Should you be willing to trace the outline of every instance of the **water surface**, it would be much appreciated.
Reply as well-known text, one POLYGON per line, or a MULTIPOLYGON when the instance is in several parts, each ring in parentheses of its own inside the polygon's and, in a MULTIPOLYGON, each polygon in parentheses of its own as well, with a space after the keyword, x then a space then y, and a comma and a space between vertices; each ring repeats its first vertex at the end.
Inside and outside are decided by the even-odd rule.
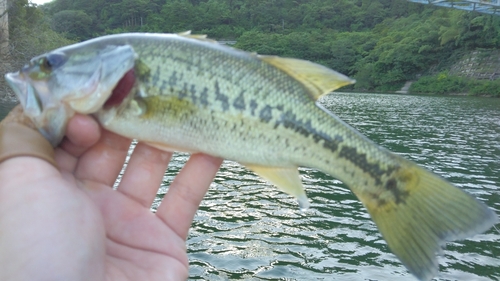
MULTIPOLYGON (((237 163, 226 161, 197 213, 188 241, 191 280, 415 280, 390 251, 362 205, 344 184, 328 175, 309 169, 300 169, 311 204, 310 210, 301 213, 295 200, 249 172, 237 163)), ((321 100, 324 106, 377 143, 437 173, 479 198, 500 213, 500 99, 479 98, 338 93, 321 100)), ((500 233, 494 229, 464 241, 449 243, 440 259, 440 274, 436 280, 500 280, 500 233)), ((155 203, 159 203, 169 184, 186 159, 185 155, 178 153, 165 177, 165 182, 155 203)))

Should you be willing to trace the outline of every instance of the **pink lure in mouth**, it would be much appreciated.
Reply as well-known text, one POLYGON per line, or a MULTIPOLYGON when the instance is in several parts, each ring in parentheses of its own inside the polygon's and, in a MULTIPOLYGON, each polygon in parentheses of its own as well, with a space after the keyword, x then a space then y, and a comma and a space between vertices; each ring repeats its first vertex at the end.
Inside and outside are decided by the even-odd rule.
POLYGON ((136 80, 136 78, 134 68, 132 68, 124 75, 113 90, 111 95, 105 103, 104 106, 106 108, 112 107, 121 104, 121 103, 130 92, 130 91, 133 87, 136 80))

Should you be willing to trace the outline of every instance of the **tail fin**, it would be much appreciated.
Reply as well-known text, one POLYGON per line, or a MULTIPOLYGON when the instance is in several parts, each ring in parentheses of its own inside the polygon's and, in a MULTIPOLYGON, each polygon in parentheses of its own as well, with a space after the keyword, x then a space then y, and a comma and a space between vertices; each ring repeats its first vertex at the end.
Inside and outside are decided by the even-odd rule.
POLYGON ((405 183, 397 187, 386 185, 386 190, 376 195, 365 190, 353 190, 366 207, 393 253, 398 257, 411 273, 421 280, 429 280, 437 274, 438 268, 436 253, 441 252, 441 247, 445 242, 465 238, 486 231, 497 222, 498 218, 496 214, 484 204, 463 191, 435 175, 411 163, 404 161, 404 168, 397 172, 398 183, 405 183))

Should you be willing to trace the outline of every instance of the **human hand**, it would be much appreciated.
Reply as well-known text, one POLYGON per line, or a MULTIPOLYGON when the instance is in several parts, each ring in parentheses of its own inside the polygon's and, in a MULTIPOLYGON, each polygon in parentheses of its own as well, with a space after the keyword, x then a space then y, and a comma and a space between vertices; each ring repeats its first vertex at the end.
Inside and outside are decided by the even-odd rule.
POLYGON ((185 242, 194 214, 223 160, 200 154, 193 155, 171 185, 155 214, 150 209, 172 154, 139 143, 135 149, 117 190, 111 188, 121 169, 129 147, 130 140, 100 129, 97 123, 88 116, 77 115, 69 121, 66 139, 55 150, 55 160, 59 169, 37 157, 14 157, 0 163, 0 280, 185 280, 188 275, 188 264, 185 242))

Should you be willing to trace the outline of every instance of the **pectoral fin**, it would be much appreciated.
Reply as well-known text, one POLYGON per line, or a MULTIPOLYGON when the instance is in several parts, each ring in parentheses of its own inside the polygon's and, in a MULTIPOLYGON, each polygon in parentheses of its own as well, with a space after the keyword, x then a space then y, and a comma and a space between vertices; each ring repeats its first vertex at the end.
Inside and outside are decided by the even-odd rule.
POLYGON ((309 206, 309 202, 305 193, 304 188, 301 182, 300 176, 297 167, 289 168, 271 167, 252 165, 245 165, 246 167, 254 172, 261 177, 269 181, 275 185, 283 191, 297 198, 299 205, 300 209, 307 209, 309 206))
POLYGON ((183 148, 178 146, 175 146, 163 143, 152 142, 148 142, 146 141, 145 143, 150 146, 167 152, 186 152, 192 154, 197 153, 197 151, 192 150, 183 148))

